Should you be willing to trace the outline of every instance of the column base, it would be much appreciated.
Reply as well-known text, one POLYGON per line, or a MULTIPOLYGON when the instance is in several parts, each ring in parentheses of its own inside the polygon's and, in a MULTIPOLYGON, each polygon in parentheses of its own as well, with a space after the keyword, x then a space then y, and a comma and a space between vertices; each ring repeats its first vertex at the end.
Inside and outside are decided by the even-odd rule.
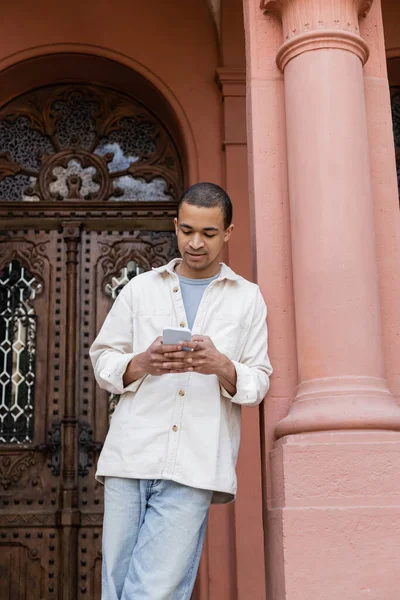
POLYGON ((276 600, 344 599, 361 600, 368 598, 379 600, 398 600, 400 584, 399 562, 400 550, 400 433, 376 431, 306 433, 287 437, 278 441, 270 454, 272 503, 268 513, 269 551, 271 596, 276 600))
POLYGON ((275 432, 277 438, 292 434, 317 431, 355 429, 400 430, 400 406, 393 397, 383 379, 371 377, 355 377, 347 376, 343 377, 318 379, 302 383, 298 388, 296 397, 290 409, 288 416, 278 423, 275 432))

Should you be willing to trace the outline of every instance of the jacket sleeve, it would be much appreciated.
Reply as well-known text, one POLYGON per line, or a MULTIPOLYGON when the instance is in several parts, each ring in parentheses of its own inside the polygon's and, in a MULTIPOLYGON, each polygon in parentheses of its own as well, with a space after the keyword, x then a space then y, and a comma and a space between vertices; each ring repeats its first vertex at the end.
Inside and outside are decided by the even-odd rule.
POLYGON ((236 394, 232 397, 222 385, 221 392, 224 397, 231 399, 232 402, 245 406, 255 406, 261 403, 269 388, 269 378, 273 371, 268 355, 268 337, 266 320, 267 310, 264 300, 259 289, 257 291, 252 322, 246 338, 245 344, 239 361, 232 361, 235 367, 237 376, 236 389, 236 394))
POLYGON ((93 367, 96 380, 100 387, 114 394, 122 394, 128 391, 135 392, 143 382, 143 377, 124 387, 123 382, 123 376, 130 360, 135 356, 133 352, 133 311, 130 285, 128 284, 122 290, 111 308, 97 337, 91 347, 89 353, 93 367))

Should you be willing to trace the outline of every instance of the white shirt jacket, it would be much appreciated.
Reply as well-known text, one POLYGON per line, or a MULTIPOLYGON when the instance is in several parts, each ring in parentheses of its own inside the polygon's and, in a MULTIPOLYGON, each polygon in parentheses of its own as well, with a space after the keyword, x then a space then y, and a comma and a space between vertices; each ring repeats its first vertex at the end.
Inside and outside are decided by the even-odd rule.
POLYGON ((241 406, 257 406, 267 393, 272 369, 267 352, 266 307, 258 286, 244 279, 221 262, 221 275, 207 287, 201 300, 191 334, 209 335, 217 349, 232 360, 237 374, 237 392, 233 397, 221 386, 216 375, 204 375, 196 372, 155 376, 147 375, 124 388, 123 375, 131 359, 148 348, 167 326, 186 327, 186 316, 178 279, 174 269, 180 259, 175 259, 167 265, 135 277, 122 289, 90 350, 90 354, 97 382, 103 388, 121 397, 112 418, 110 428, 98 462, 96 477, 101 482, 105 476, 148 479, 169 479, 185 485, 214 491, 213 503, 224 503, 234 500, 237 486, 235 469, 240 440, 241 406))

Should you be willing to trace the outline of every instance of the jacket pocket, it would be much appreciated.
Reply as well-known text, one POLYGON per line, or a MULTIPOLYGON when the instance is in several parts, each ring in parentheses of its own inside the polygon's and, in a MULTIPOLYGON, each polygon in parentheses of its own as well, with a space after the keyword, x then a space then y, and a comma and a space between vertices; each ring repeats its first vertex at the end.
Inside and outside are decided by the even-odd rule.
POLYGON ((223 312, 215 312, 210 323, 209 331, 204 332, 209 335, 215 345, 220 352, 227 355, 230 359, 238 359, 241 353, 249 327, 246 321, 242 320, 231 313, 223 312))

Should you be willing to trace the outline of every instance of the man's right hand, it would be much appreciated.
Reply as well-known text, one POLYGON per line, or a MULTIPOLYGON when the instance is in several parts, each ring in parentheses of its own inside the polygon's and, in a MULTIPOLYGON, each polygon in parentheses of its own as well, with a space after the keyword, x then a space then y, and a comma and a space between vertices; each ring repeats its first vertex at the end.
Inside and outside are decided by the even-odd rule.
POLYGON ((155 376, 159 376, 166 373, 172 373, 187 372, 188 368, 187 362, 180 358, 176 359, 172 356, 175 352, 180 352, 184 343, 176 345, 163 345, 161 336, 156 339, 146 351, 135 356, 129 363, 123 377, 124 387, 148 374, 155 376), (164 355, 166 353, 171 354, 167 360, 164 355))

